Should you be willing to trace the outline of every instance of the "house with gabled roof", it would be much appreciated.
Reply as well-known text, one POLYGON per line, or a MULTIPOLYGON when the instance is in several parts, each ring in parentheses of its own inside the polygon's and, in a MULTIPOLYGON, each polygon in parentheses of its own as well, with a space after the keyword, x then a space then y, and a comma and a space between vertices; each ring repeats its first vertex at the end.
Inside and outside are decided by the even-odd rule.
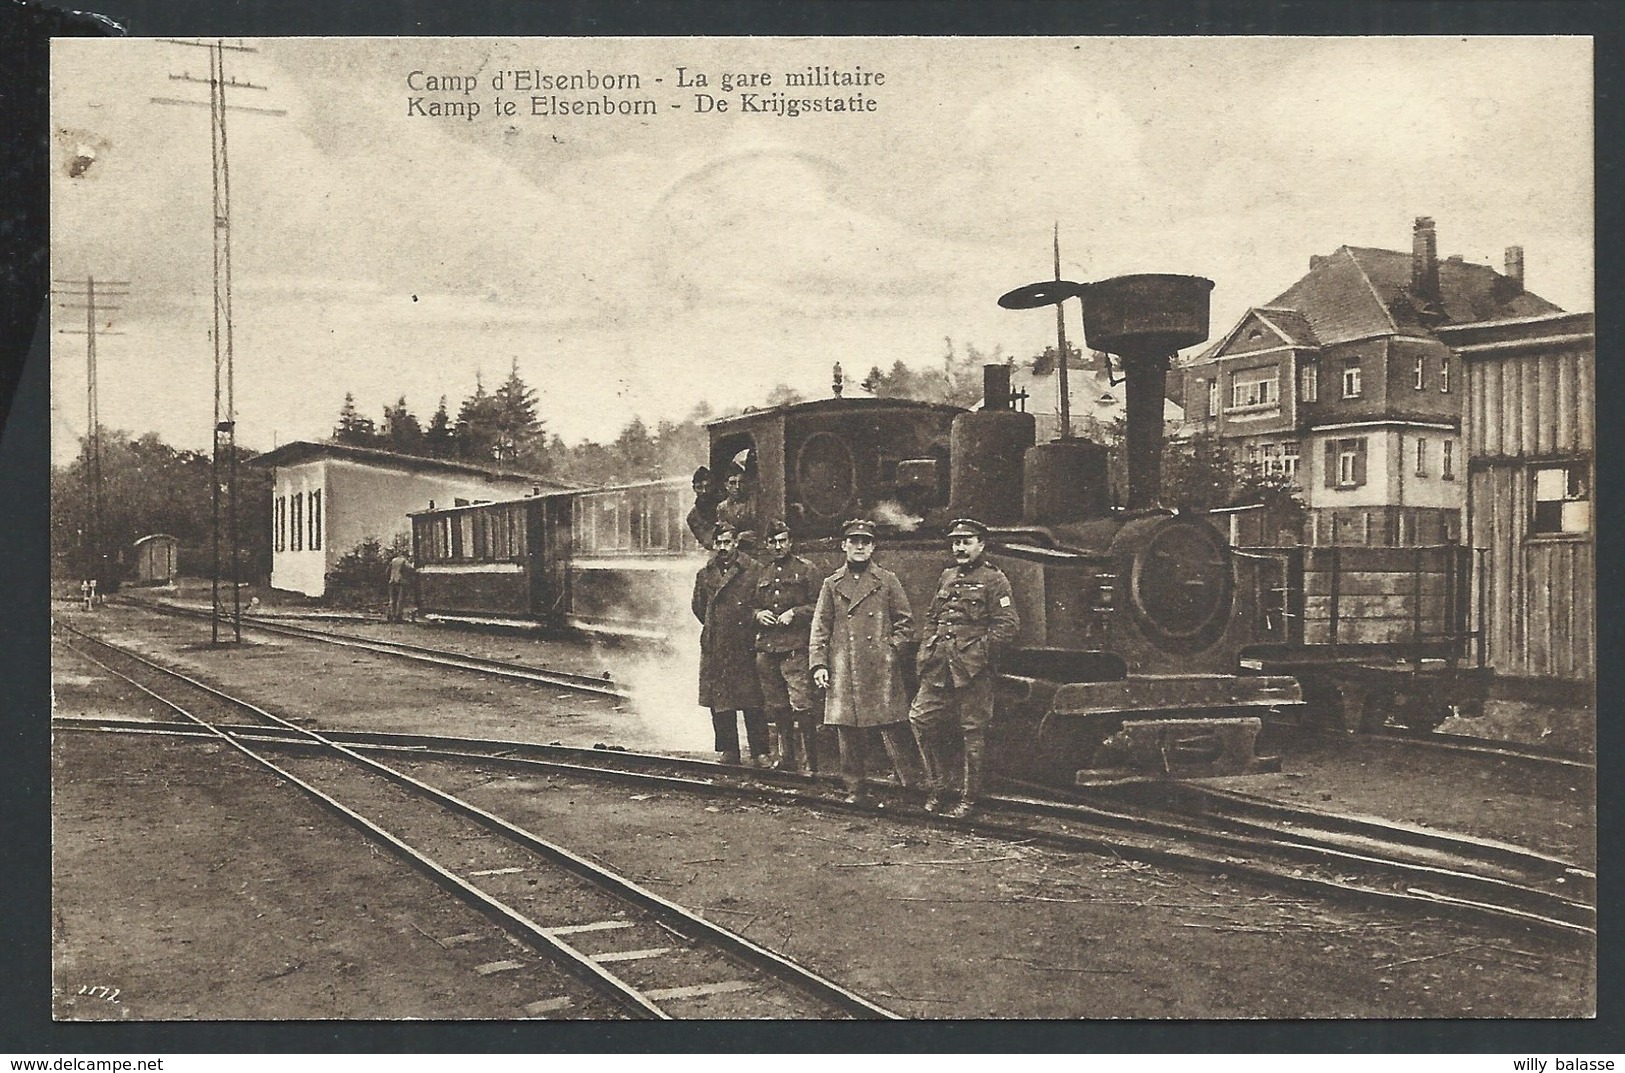
POLYGON ((1414 223, 1412 252, 1345 246, 1328 255, 1311 257, 1309 272, 1276 298, 1246 311, 1230 331, 1180 368, 1186 402, 1182 436, 1213 435, 1247 463, 1295 479, 1308 510, 1303 541, 1315 544, 1348 543, 1405 546, 1460 540, 1465 491, 1461 428, 1465 383, 1460 359, 1437 333, 1442 327, 1562 312, 1555 305, 1523 289, 1523 250, 1509 247, 1503 272, 1453 256, 1439 259, 1434 220, 1420 216, 1414 223))

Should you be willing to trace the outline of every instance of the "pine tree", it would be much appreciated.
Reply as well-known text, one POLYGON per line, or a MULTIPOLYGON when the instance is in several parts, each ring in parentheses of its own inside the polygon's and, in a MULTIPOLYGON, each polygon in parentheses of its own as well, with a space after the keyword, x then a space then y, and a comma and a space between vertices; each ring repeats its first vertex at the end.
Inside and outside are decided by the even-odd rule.
POLYGON ((443 394, 439 400, 439 404, 424 435, 424 447, 429 456, 439 458, 448 458, 453 455, 455 446, 453 430, 447 406, 447 399, 443 394))
POLYGON ((509 376, 493 395, 499 437, 496 444, 496 458, 506 462, 515 462, 523 455, 532 454, 538 442, 545 443, 545 429, 536 412, 537 395, 519 376, 516 357, 512 363, 509 376))
POLYGON ((455 429, 455 455, 466 460, 488 463, 497 459, 498 443, 501 435, 495 398, 484 389, 482 380, 477 375, 475 392, 461 403, 455 429))
POLYGON ((395 405, 385 407, 382 437, 388 449, 405 454, 420 454, 423 450, 424 435, 419 421, 408 408, 403 395, 395 405))
POLYGON ((353 393, 347 392, 339 416, 338 424, 333 433, 332 440, 337 443, 359 446, 374 446, 377 439, 376 426, 371 419, 362 416, 356 406, 353 393))

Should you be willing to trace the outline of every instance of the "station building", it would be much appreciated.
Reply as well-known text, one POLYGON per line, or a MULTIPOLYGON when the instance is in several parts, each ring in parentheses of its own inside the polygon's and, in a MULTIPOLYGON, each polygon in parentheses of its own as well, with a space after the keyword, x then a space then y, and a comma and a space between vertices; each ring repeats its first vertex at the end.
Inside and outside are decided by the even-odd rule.
POLYGON ((318 598, 326 592, 327 575, 340 558, 371 537, 386 546, 411 532, 408 513, 433 506, 498 501, 568 489, 566 484, 529 474, 496 470, 471 464, 340 444, 296 441, 259 456, 250 464, 273 468, 271 587, 318 598))

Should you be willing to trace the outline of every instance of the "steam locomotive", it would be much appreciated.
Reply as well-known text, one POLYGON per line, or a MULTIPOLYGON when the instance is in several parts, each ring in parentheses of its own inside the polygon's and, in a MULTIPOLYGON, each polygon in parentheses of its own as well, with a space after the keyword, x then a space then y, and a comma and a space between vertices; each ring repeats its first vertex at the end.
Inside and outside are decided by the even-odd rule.
MULTIPOLYGON (((1106 448, 1081 438, 1036 444, 1034 416, 1013 409, 1007 366, 988 366, 979 410, 897 399, 835 397, 727 417, 709 424, 711 470, 743 464, 759 518, 786 520, 799 553, 830 573, 840 564, 839 526, 847 518, 863 515, 878 523, 877 560, 899 575, 913 607, 924 611, 944 567, 948 520, 972 515, 990 526, 989 559, 1009 576, 1022 623, 1019 640, 1000 662, 990 747, 994 769, 1008 776, 1068 783, 1129 772, 1177 777, 1251 773, 1278 765, 1253 753, 1263 720, 1296 722, 1305 710, 1301 681, 1327 665, 1306 654, 1302 559, 1238 550, 1207 519, 1158 507, 1164 375, 1173 352, 1206 337, 1209 281, 1185 276, 1129 276, 1095 284, 1085 309, 1090 345, 1119 354, 1127 384, 1129 488, 1124 509, 1110 506, 1106 448), (1284 666, 1286 673, 1241 673, 1272 669, 1256 652, 1284 666)), ((693 577, 703 552, 686 529, 687 481, 673 480, 418 512, 412 516, 422 617, 549 625, 659 637, 686 620, 693 577)), ((1042 288, 1028 288, 1018 301, 1054 300, 1042 288)), ((1356 651, 1345 634, 1341 663, 1356 651)), ((1459 608, 1434 612, 1454 623, 1459 608)), ((1314 678, 1321 695, 1336 687, 1314 678)))

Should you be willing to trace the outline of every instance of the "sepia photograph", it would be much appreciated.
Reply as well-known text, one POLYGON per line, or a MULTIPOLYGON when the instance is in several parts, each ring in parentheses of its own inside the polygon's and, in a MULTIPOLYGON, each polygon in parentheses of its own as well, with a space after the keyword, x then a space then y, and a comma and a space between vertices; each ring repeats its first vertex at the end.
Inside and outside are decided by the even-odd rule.
POLYGON ((59 37, 50 43, 50 1011, 57 1022, 388 1021, 1124 1021, 1590 1019, 1598 1014, 1594 42, 1581 36, 1419 37, 59 37))

